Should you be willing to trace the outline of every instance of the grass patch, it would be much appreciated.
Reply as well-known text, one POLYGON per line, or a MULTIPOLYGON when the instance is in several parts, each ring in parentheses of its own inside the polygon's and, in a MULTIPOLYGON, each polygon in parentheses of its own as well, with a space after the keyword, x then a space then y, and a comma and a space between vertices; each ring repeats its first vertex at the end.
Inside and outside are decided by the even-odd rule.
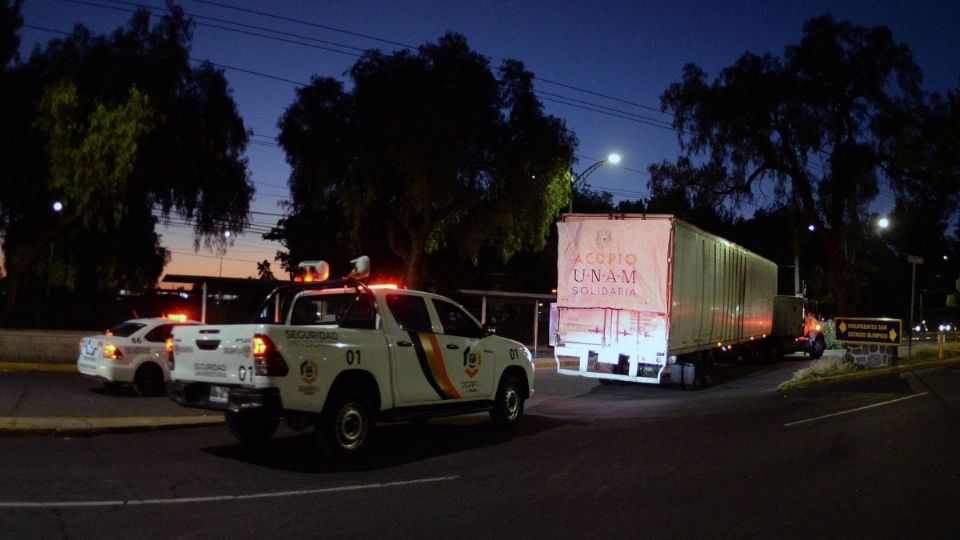
MULTIPOLYGON (((861 371, 864 369, 853 363, 845 361, 844 357, 832 357, 830 358, 822 358, 811 363, 809 367, 797 370, 788 382, 805 381, 820 378, 846 374, 857 371, 861 371)), ((908 366, 938 361, 938 347, 927 345, 914 347, 912 351, 912 358, 904 354, 898 358, 897 363, 894 367, 903 366, 908 366)), ((952 347, 947 349, 945 359, 957 358, 960 353, 952 347)))
POLYGON ((917 363, 934 361, 938 360, 938 351, 937 347, 927 346, 915 347, 912 350, 912 357, 905 355, 901 358, 898 359, 900 365, 908 365, 917 363))
POLYGON ((796 371, 789 381, 801 381, 818 378, 839 375, 859 370, 854 363, 847 362, 842 358, 822 358, 812 362, 810 366, 796 371))
MULTIPOLYGON (((924 346, 915 346, 912 350, 912 358, 904 355, 898 360, 899 365, 908 365, 926 362, 930 362, 939 360, 938 353, 938 348, 935 346, 928 345, 924 346)), ((945 351, 945 359, 955 358, 960 356, 956 347, 951 342, 945 351)))

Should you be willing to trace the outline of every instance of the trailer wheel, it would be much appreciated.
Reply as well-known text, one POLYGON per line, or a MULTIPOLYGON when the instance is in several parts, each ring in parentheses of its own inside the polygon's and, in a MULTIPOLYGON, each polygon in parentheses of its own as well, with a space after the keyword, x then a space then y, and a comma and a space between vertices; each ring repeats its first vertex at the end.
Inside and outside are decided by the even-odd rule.
POLYGON ((688 390, 700 390, 711 386, 713 382, 713 362, 708 351, 694 359, 692 363, 693 375, 691 382, 683 387, 688 390))

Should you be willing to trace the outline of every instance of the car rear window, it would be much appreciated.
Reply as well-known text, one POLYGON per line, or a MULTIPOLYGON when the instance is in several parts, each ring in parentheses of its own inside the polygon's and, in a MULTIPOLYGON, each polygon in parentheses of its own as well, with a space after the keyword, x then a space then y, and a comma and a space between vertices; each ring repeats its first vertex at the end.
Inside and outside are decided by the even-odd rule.
POLYGON ((126 322, 110 328, 107 332, 107 334, 119 337, 128 337, 142 328, 147 325, 143 323, 133 322, 126 322))

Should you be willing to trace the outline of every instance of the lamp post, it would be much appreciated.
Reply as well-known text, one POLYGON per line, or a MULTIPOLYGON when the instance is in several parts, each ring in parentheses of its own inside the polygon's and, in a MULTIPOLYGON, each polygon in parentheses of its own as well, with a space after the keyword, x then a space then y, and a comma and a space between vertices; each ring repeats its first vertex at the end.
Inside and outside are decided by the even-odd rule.
POLYGON ((572 213, 573 209, 573 202, 574 196, 577 186, 586 181, 587 177, 603 165, 608 162, 615 165, 621 161, 621 156, 615 153, 611 153, 607 157, 596 162, 591 165, 575 176, 572 182, 568 209, 568 213, 572 213))
MULTIPOLYGON (((54 261, 55 239, 54 241, 55 235, 50 242, 47 270, 47 279, 45 295, 48 299, 50 295, 52 276, 52 266, 54 261)), ((63 203, 59 200, 53 201, 52 208, 54 215, 58 218, 64 207, 63 203)))
MULTIPOLYGON (((226 246, 224 246, 220 252, 219 271, 219 277, 222 277, 222 265, 223 257, 226 251, 226 246)), ((225 241, 229 241, 231 235, 230 231, 225 231, 224 234, 225 241)))
POLYGON ((923 257, 908 254, 907 259, 912 268, 911 285, 910 308, 908 320, 908 328, 910 329, 908 345, 908 357, 912 357, 912 344, 914 331, 913 328, 913 319, 915 290, 916 268, 918 264, 922 265, 924 261, 923 257))

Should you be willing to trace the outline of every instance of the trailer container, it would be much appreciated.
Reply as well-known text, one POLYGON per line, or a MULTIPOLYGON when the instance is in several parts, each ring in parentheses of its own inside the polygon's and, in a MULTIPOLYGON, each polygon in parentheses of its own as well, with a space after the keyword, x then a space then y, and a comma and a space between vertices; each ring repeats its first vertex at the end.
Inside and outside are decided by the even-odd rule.
MULTIPOLYGON (((744 248, 669 215, 617 214, 566 214, 558 224, 559 234, 555 350, 559 373, 646 383, 672 382, 695 388, 707 385, 716 355, 738 348, 757 355, 784 349, 779 340, 793 340, 794 336, 773 336, 774 302, 777 290, 777 264, 744 248)), ((798 304, 786 302, 792 312, 798 304)))

